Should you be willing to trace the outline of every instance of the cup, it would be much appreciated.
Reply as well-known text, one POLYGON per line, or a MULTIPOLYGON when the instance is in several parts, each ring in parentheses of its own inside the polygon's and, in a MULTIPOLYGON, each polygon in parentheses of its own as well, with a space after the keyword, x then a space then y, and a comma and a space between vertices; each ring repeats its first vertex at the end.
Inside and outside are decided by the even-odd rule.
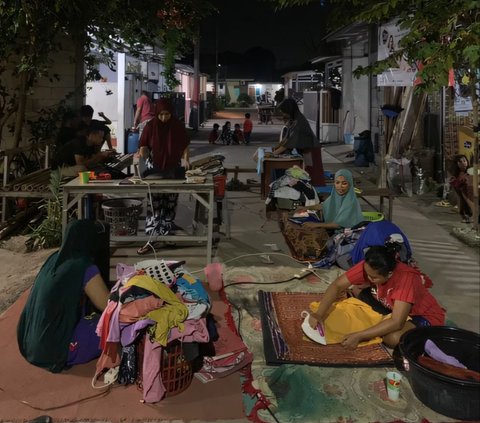
POLYGON ((403 376, 398 373, 393 371, 389 371, 386 375, 386 382, 388 398, 392 401, 398 401, 399 399, 400 388, 400 384, 402 377, 403 376))
POLYGON ((79 172, 79 178, 80 184, 87 184, 89 183, 90 173, 89 171, 84 171, 86 172, 79 172))

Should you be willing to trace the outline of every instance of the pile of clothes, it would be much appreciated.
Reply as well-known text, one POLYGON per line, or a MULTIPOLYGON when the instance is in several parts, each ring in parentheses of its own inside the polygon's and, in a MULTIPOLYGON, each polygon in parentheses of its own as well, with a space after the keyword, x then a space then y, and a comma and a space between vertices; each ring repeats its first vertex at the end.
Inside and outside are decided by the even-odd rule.
POLYGON ((207 173, 213 176, 221 175, 225 175, 225 170, 223 164, 225 157, 220 155, 212 155, 214 156, 207 157, 191 162, 191 169, 186 172, 186 183, 201 183, 205 182, 207 173))
POLYGON ((210 174, 213 176, 220 175, 224 175, 225 171, 223 164, 225 157, 221 155, 215 155, 196 160, 191 162, 191 170, 194 172, 204 174, 202 175, 210 174))
POLYGON ((314 187, 310 182, 311 179, 309 174, 303 169, 297 166, 294 166, 285 170, 285 174, 271 183, 268 196, 265 202, 268 205, 274 199, 282 198, 300 202, 306 206, 310 206, 320 203, 317 192, 314 187))
POLYGON ((165 396, 166 390, 162 381, 161 362, 161 351, 176 339, 180 341, 187 360, 192 361, 199 355, 199 343, 208 343, 212 336, 216 337, 215 328, 207 324, 207 314, 211 306, 209 297, 200 280, 191 275, 183 266, 184 262, 166 262, 162 260, 145 260, 132 266, 117 264, 117 282, 111 291, 108 303, 100 319, 97 327, 102 353, 97 362, 95 380, 106 373, 112 374, 111 369, 115 369, 113 382, 132 384, 142 380, 144 402, 152 403, 158 402, 165 396), (138 357, 143 357, 140 363, 138 357))

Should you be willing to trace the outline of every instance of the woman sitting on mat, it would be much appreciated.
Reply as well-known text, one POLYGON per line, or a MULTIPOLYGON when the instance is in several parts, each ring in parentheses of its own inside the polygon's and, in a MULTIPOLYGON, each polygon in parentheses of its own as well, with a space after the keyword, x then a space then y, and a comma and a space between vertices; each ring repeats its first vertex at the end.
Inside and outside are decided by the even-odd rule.
POLYGON ((95 332, 100 314, 87 315, 89 302, 99 311, 103 311, 107 304, 109 292, 100 274, 99 268, 94 264, 100 245, 98 238, 99 228, 95 222, 90 220, 74 220, 68 225, 60 250, 52 254, 42 267, 35 280, 25 306, 21 314, 17 329, 17 338, 20 351, 27 361, 36 366, 44 368, 52 372, 59 372, 70 366, 87 362, 100 356, 99 339, 95 332))
POLYGON ((331 194, 323 203, 317 206, 323 211, 323 222, 305 222, 302 227, 311 228, 323 228, 329 230, 337 230, 345 228, 352 228, 364 220, 359 202, 354 191, 353 177, 350 171, 345 169, 341 169, 335 173, 334 188, 331 194))
POLYGON ((379 304, 384 310, 383 314, 390 314, 385 319, 370 328, 346 335, 341 342, 344 347, 350 349, 355 349, 360 342, 367 341, 380 336, 388 347, 393 347, 397 345, 403 333, 418 326, 445 325, 445 311, 428 290, 429 286, 425 286, 421 273, 417 270, 403 263, 396 261, 395 256, 396 250, 385 246, 373 246, 366 252, 365 259, 348 270, 334 281, 328 288, 319 304, 318 309, 310 315, 309 322, 312 328, 317 327, 318 322, 324 321, 330 313, 332 304, 337 301, 340 295, 352 285, 356 288, 368 288, 372 290, 379 304))

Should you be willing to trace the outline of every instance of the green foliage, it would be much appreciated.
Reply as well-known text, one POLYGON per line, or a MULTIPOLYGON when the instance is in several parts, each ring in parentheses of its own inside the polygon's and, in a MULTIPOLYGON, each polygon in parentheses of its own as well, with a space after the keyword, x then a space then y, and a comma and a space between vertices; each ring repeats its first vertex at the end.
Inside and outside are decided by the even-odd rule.
POLYGON ((226 101, 224 96, 219 96, 221 95, 217 96, 216 96, 214 105, 215 109, 213 110, 217 111, 224 110, 226 105, 226 101))
MULTIPOLYGON (((403 29, 409 28, 409 33, 400 41, 399 50, 387 59, 377 62, 370 66, 356 69, 354 75, 376 74, 394 66, 399 58, 404 56, 412 63, 422 64, 418 74, 424 82, 416 89, 431 92, 447 85, 449 69, 459 70, 473 81, 475 79, 474 70, 478 69, 480 61, 480 13, 479 2, 474 0, 438 0, 434 1, 414 0, 386 0, 380 2, 376 0, 329 0, 334 9, 330 21, 330 30, 332 31, 350 23, 361 22, 376 24, 381 24, 397 19, 397 24, 403 29)), ((307 5, 312 0, 269 0, 281 7, 307 5)))
POLYGON ((31 250, 36 250, 44 248, 55 248, 60 246, 62 241, 62 200, 61 179, 60 172, 57 170, 51 172, 51 176, 49 188, 54 198, 47 199, 45 204, 41 206, 46 211, 46 216, 38 226, 34 228, 30 240, 27 242, 31 250))
POLYGON ((13 128, 15 145, 19 146, 25 115, 26 98, 40 77, 46 77, 53 81, 59 77, 50 71, 57 54, 63 47, 61 42, 68 40, 83 52, 88 79, 97 80, 100 76, 97 70, 98 63, 102 62, 114 69, 114 51, 126 52, 140 58, 145 54, 146 47, 163 46, 165 65, 164 75, 171 89, 179 82, 175 80, 175 57, 191 47, 191 43, 198 30, 200 20, 214 9, 209 0, 144 0, 140 1, 120 0, 105 0, 101 2, 94 0, 75 1, 71 0, 35 0, 19 2, 18 0, 0 0, 0 81, 4 81, 2 76, 13 69, 18 84, 14 87, 6 87, 0 82, 0 141, 4 127, 15 118, 13 128))
POLYGON ((245 93, 240 93, 237 99, 237 103, 239 106, 240 107, 248 107, 253 104, 254 104, 254 99, 253 101, 252 97, 245 93))

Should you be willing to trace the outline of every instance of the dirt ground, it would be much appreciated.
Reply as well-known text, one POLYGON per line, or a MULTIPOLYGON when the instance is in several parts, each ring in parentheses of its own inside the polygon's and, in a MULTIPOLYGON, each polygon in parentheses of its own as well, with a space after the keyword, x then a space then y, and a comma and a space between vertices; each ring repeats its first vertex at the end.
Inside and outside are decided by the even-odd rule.
POLYGON ((5 241, 0 244, 0 261, 1 265, 0 282, 0 313, 7 309, 27 288, 31 286, 36 275, 48 256, 54 251, 54 249, 44 250, 28 253, 26 251, 25 242, 28 237, 22 236, 14 236, 5 241))

